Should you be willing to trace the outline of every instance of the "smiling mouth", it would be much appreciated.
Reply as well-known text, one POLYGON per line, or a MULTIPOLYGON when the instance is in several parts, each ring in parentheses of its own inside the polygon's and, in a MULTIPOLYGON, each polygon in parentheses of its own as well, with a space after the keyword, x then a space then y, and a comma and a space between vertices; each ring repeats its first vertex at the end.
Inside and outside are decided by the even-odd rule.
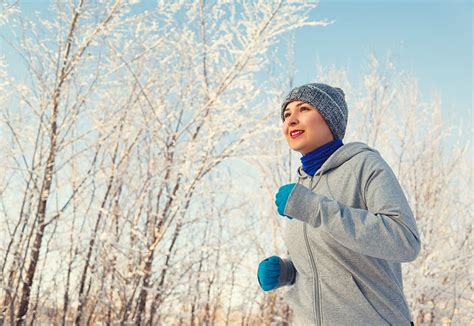
POLYGON ((305 132, 302 130, 293 130, 295 131, 291 131, 290 134, 291 138, 293 138, 293 139, 299 136, 305 132))

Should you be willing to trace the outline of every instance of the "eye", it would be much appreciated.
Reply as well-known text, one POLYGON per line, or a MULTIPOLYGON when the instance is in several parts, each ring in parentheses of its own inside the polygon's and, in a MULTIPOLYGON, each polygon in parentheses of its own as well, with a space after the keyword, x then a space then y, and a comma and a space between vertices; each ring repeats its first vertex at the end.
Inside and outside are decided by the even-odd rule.
POLYGON ((309 110, 309 108, 305 106, 301 106, 303 107, 300 107, 300 111, 307 110, 305 111, 309 110))
POLYGON ((288 116, 289 118, 290 113, 289 112, 285 112, 284 114, 284 118, 285 120, 288 116))

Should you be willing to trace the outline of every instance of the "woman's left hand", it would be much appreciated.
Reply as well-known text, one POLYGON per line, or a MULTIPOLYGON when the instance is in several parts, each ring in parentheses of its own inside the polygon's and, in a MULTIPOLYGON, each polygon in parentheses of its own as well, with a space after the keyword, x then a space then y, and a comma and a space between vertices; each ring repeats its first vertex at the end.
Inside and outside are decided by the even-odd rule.
POLYGON ((290 183, 292 184, 287 184, 279 188, 278 192, 276 194, 275 199, 275 203, 277 207, 278 211, 278 213, 282 216, 286 216, 290 219, 292 219, 292 217, 285 215, 284 212, 288 199, 288 198, 296 184, 294 183, 290 183))

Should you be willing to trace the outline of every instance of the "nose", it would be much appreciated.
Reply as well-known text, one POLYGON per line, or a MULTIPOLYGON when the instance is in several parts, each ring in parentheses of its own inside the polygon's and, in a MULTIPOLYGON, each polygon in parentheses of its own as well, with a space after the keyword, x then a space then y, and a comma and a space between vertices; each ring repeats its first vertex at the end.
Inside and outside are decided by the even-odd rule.
POLYGON ((295 114, 289 114, 291 115, 287 118, 288 124, 288 125, 292 126, 297 124, 298 122, 298 120, 295 114))

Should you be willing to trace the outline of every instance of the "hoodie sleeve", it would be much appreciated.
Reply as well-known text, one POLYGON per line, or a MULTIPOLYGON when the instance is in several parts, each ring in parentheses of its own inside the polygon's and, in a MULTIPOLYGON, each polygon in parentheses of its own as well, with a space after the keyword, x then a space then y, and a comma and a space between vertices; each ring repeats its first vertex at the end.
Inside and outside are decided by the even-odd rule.
POLYGON ((387 163, 377 154, 370 154, 362 164, 357 186, 359 187, 368 209, 354 208, 346 205, 333 199, 313 192, 304 186, 297 184, 290 195, 285 210, 285 215, 292 217, 327 232, 337 241, 344 246, 361 254, 396 262, 407 262, 415 260, 420 250, 420 239, 414 217, 401 187, 395 175, 387 163))
POLYGON ((295 283, 297 272, 291 259, 289 257, 287 258, 280 259, 280 271, 281 271, 279 279, 279 287, 281 286, 288 285, 292 285, 295 283))

